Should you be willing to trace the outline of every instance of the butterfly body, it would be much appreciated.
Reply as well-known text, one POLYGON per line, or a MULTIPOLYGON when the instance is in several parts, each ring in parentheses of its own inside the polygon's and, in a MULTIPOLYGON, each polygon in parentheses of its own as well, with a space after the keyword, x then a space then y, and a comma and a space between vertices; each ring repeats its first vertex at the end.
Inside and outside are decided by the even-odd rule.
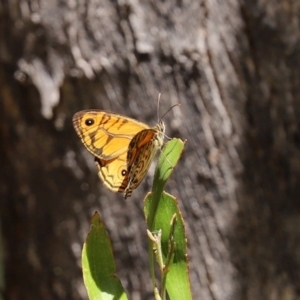
POLYGON ((73 118, 73 124, 76 131, 86 148, 95 156, 95 160, 99 176, 106 186, 113 191, 125 193, 125 198, 129 197, 134 189, 141 183, 147 172, 158 148, 163 145, 165 127, 162 121, 152 128, 145 124, 136 120, 109 112, 97 110, 87 110, 76 113, 73 118))

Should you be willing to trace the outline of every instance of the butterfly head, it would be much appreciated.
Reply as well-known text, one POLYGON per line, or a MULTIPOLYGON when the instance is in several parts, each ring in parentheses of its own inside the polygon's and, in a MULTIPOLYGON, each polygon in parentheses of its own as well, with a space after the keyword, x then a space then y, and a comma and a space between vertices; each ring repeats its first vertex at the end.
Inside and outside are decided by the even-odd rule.
POLYGON ((165 125, 163 121, 161 119, 158 124, 154 127, 157 133, 155 139, 156 139, 158 143, 157 144, 158 148, 161 148, 163 144, 165 133, 165 125))
POLYGON ((161 119, 157 125, 158 131, 162 132, 163 134, 165 131, 165 125, 163 121, 161 119))

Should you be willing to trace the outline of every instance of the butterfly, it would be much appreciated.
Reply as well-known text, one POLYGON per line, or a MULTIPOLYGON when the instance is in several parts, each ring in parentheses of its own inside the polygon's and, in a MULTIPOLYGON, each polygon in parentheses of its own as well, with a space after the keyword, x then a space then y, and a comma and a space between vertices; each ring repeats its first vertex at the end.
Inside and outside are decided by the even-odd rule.
POLYGON ((99 177, 107 187, 113 191, 123 193, 125 198, 130 197, 133 190, 137 188, 146 175, 152 161, 158 149, 162 147, 164 141, 165 125, 161 119, 157 125, 152 127, 133 119, 110 112, 98 110, 84 110, 76 113, 73 117, 73 125, 77 133, 87 150, 94 155, 99 177))

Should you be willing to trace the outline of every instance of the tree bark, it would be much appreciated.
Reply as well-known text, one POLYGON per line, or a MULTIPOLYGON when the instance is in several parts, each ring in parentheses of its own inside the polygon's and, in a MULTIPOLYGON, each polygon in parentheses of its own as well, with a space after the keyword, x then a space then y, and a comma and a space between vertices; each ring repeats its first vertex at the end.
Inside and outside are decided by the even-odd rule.
POLYGON ((5 271, 4 299, 87 299, 80 267, 80 254, 83 242, 88 232, 90 219, 95 210, 99 211, 111 237, 119 276, 131 299, 153 299, 146 252, 147 241, 142 200, 151 185, 153 171, 126 202, 122 196, 107 190, 97 177, 92 156, 84 149, 72 127, 72 115, 81 109, 94 108, 112 111, 154 125, 157 121, 157 95, 163 93, 159 109, 161 116, 172 104, 181 103, 164 117, 168 136, 187 140, 183 156, 165 190, 178 197, 185 221, 188 239, 191 282, 194 299, 217 300, 299 299, 300 295, 299 269, 300 265, 299 213, 300 209, 300 128, 299 17, 300 1, 233 1, 95 1, 20 1, 0 1, 0 162, 0 209, 5 271))

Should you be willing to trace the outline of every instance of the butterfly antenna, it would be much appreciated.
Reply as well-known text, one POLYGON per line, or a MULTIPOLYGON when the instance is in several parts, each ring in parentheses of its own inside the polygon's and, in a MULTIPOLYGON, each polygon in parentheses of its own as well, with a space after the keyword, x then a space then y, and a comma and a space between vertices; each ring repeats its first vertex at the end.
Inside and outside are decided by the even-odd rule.
POLYGON ((181 104, 179 103, 172 105, 162 116, 159 120, 161 121, 169 111, 171 111, 174 107, 179 106, 181 106, 181 104))
POLYGON ((159 111, 160 103, 161 93, 158 94, 157 105, 157 119, 160 120, 159 115, 159 111))

